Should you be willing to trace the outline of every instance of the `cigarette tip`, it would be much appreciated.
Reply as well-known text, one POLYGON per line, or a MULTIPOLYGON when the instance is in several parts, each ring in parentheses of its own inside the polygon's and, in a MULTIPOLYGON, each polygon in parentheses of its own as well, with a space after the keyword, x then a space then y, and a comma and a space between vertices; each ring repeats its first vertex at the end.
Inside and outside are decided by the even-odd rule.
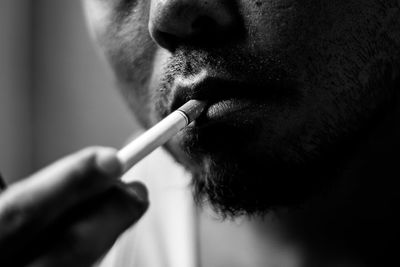
POLYGON ((192 99, 194 100, 189 100, 188 102, 178 109, 179 110, 185 114, 186 114, 189 119, 189 123, 195 120, 196 119, 205 111, 207 104, 205 101, 198 100, 192 99))

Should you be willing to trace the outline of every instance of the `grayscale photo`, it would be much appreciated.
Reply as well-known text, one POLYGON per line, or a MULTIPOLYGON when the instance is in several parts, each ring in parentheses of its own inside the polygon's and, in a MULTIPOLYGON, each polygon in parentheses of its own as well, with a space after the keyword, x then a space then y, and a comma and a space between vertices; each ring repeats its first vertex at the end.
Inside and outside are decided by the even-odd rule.
POLYGON ((382 267, 397 266, 400 234, 400 190, 397 185, 400 174, 400 61, 400 0, 395 0, 1 0, 0 8, 0 267, 382 267))

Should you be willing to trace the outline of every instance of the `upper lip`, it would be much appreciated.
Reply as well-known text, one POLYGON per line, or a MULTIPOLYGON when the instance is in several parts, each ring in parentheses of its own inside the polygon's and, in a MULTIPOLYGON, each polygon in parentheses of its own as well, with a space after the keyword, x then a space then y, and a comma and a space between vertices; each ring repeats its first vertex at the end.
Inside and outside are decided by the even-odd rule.
POLYGON ((237 96, 240 91, 241 90, 237 90, 237 86, 233 87, 233 82, 219 78, 211 77, 207 77, 199 82, 195 83, 187 83, 181 84, 178 82, 174 87, 172 93, 173 96, 171 106, 171 111, 175 110, 191 99, 196 99, 206 101, 210 105, 223 99, 231 98, 237 96))
POLYGON ((192 84, 186 82, 182 84, 176 84, 172 90, 171 112, 177 109, 191 99, 196 99, 206 101, 210 105, 219 101, 237 98, 248 99, 252 98, 260 100, 260 97, 265 98, 266 94, 265 89, 263 90, 256 85, 246 82, 230 80, 222 78, 208 76, 198 82, 192 84))

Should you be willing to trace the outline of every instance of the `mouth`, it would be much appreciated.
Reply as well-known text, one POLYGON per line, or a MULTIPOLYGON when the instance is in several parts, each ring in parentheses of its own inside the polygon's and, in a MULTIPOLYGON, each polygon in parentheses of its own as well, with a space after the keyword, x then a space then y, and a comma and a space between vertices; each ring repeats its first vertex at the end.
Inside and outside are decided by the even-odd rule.
POLYGON ((286 84, 274 81, 264 82, 261 86, 259 82, 239 81, 232 78, 210 76, 206 71, 202 71, 197 75, 185 78, 181 77, 176 78, 171 89, 172 99, 170 103, 170 112, 175 110, 191 99, 196 99, 205 101, 209 104, 206 111, 200 120, 209 122, 217 120, 226 119, 229 117, 242 117, 254 111, 254 115, 260 107, 275 103, 284 96, 290 87, 286 84))

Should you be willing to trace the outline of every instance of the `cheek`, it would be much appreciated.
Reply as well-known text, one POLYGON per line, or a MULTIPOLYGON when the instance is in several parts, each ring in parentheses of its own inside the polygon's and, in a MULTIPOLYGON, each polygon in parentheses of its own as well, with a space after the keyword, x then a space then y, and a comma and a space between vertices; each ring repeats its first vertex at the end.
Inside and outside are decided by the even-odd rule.
POLYGON ((244 19, 244 24, 248 35, 247 39, 250 43, 252 49, 256 51, 268 50, 279 51, 289 50, 305 43, 303 40, 307 39, 314 23, 313 16, 309 16, 319 11, 311 4, 304 4, 305 1, 291 0, 273 0, 269 1, 255 0, 250 1, 246 0, 241 2, 240 10, 242 10, 242 16, 244 19))
POLYGON ((162 116, 160 116, 160 111, 156 109, 160 103, 158 101, 165 96, 161 88, 162 80, 166 71, 165 67, 170 59, 171 54, 166 50, 158 47, 155 52, 153 60, 152 71, 147 88, 147 92, 150 96, 148 100, 150 104, 149 107, 149 111, 147 115, 150 125, 154 125, 162 119, 162 116))
POLYGON ((147 105, 151 100, 151 94, 150 89, 152 82, 154 58, 157 52, 157 47, 150 37, 148 30, 148 24, 149 4, 147 0, 139 0, 133 4, 128 5, 123 3, 131 1, 113 0, 108 1, 92 0, 87 0, 85 3, 88 12, 97 11, 97 14, 89 14, 89 22, 94 33, 96 40, 103 51, 111 66, 114 71, 118 84, 124 98, 141 123, 145 126, 149 125, 149 114, 151 114, 151 105, 147 105), (103 4, 102 2, 109 2, 115 4, 103 4), (107 9, 104 5, 108 5, 107 9))
POLYGON ((104 35, 106 29, 107 29, 112 17, 112 7, 109 1, 91 0, 82 1, 84 9, 86 20, 89 27, 90 32, 93 38, 97 40, 100 36, 104 35))

